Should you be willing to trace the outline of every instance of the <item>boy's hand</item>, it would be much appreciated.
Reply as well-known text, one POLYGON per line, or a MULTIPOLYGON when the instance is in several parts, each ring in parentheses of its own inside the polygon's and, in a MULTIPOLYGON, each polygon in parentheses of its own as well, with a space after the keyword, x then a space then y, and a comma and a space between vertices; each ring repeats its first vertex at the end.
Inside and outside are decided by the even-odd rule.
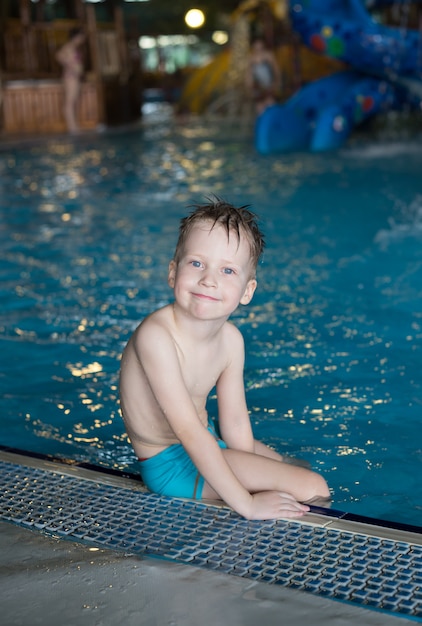
POLYGON ((297 502, 289 493, 274 491, 258 492, 252 495, 252 505, 248 519, 255 520, 263 520, 285 518, 300 517, 309 511, 310 507, 304 504, 297 502))

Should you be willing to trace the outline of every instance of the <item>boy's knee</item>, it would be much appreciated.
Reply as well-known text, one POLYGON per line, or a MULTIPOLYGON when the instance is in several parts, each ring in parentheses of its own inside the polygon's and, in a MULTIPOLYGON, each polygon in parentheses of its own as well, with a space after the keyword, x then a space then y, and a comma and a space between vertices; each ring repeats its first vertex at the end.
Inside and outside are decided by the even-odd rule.
POLYGON ((308 488, 309 494, 306 498, 306 502, 316 499, 324 499, 322 500, 330 499, 330 492, 327 483, 323 477, 319 474, 315 472, 311 472, 310 479, 308 483, 308 488))

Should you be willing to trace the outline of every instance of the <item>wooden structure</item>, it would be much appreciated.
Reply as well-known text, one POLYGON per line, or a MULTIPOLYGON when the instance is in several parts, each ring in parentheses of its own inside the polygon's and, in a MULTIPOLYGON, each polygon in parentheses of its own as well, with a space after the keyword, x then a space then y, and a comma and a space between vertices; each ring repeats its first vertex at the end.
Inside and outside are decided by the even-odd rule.
POLYGON ((129 55, 123 25, 123 19, 120 6, 113 6, 113 22, 101 23, 96 20, 95 6, 74 0, 77 19, 64 19, 47 22, 31 20, 31 0, 19 0, 19 19, 4 19, 1 25, 3 45, 0 69, 0 132, 19 134, 26 133, 65 132, 66 128, 63 112, 63 91, 61 79, 61 69, 55 58, 56 51, 66 42, 72 28, 83 27, 87 37, 84 55, 85 76, 81 86, 78 120, 81 129, 92 129, 102 125, 113 125, 129 123, 139 118, 141 98, 140 64, 129 55))

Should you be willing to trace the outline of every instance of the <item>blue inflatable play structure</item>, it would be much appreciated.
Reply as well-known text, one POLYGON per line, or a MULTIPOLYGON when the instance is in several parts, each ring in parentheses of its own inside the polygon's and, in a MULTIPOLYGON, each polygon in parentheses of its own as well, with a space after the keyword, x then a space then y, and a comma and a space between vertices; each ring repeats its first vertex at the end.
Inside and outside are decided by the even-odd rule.
POLYGON ((378 112, 401 107, 405 102, 412 107, 420 107, 422 100, 422 35, 417 31, 385 26, 374 21, 364 7, 361 0, 292 0, 290 10, 291 19, 294 30, 299 33, 304 43, 313 50, 345 62, 352 68, 309 83, 283 104, 270 106, 256 119, 255 142, 257 151, 263 155, 292 150, 324 151, 340 147, 347 139, 354 127, 378 112))

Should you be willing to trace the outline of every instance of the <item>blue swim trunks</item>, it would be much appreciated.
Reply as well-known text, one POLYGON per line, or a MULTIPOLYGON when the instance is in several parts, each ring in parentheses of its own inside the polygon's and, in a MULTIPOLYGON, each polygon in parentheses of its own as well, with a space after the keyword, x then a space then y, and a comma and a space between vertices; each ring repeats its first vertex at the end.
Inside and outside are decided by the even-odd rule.
MULTIPOLYGON (((201 499, 204 483, 204 479, 199 473, 197 469, 187 453, 181 444, 173 444, 153 457, 140 461, 140 470, 143 481, 149 490, 155 493, 168 496, 201 499)), ((216 435, 212 427, 207 428, 216 438, 217 442, 222 450, 228 446, 220 439, 216 435)))

